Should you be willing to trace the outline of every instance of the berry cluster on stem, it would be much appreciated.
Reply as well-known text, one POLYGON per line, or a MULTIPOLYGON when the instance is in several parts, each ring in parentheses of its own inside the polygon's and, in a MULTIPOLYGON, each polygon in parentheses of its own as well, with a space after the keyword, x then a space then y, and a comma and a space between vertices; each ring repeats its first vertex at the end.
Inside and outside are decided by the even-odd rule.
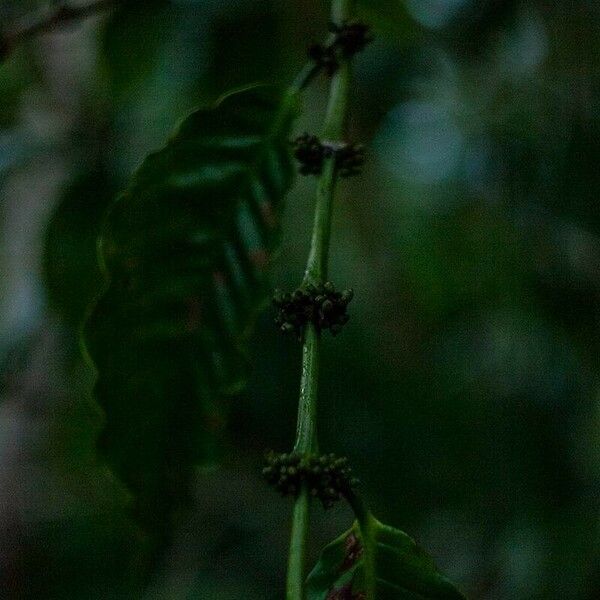
POLYGON ((332 156, 335 160, 335 167, 340 176, 348 177, 360 174, 360 168, 365 162, 365 150, 363 144, 358 144, 322 142, 318 137, 310 134, 305 133, 293 141, 294 151, 294 156, 300 164, 299 172, 304 175, 320 175, 323 170, 324 161, 332 156))
POLYGON ((290 293, 286 293, 276 290, 273 299, 273 303, 277 311, 275 322, 278 328, 285 333, 294 334, 301 342, 306 326, 311 322, 319 332, 328 328, 332 335, 337 335, 350 318, 347 312, 347 308, 354 295, 352 288, 339 293, 331 282, 317 285, 307 284, 290 293))
POLYGON ((351 58, 371 41, 367 25, 352 22, 355 0, 331 0, 331 19, 329 40, 323 45, 314 45, 309 48, 310 61, 295 80, 294 90, 302 90, 318 73, 325 72, 331 79, 326 112, 320 139, 307 133, 294 141, 294 153, 300 164, 300 173, 318 175, 314 220, 309 253, 302 287, 291 293, 275 293, 274 304, 277 310, 276 323, 281 330, 294 334, 303 342, 296 437, 292 455, 271 455, 263 475, 282 493, 295 495, 293 511, 286 588, 286 600, 301 600, 305 599, 304 576, 310 516, 310 499, 316 495, 326 507, 342 497, 354 508, 357 496, 351 488, 355 484, 345 460, 330 456, 318 457, 317 405, 320 353, 322 330, 329 329, 334 336, 348 320, 346 309, 353 295, 351 290, 337 292, 331 283, 326 283, 334 197, 338 178, 355 175, 365 160, 362 146, 344 143, 351 85, 351 58))
POLYGON ((288 454, 277 454, 272 452, 266 455, 266 464, 263 470, 263 475, 267 482, 271 485, 283 496, 289 495, 297 497, 304 484, 307 488, 311 496, 319 499, 325 509, 330 508, 338 501, 349 494, 350 490, 358 484, 358 480, 352 476, 352 472, 346 457, 338 457, 334 454, 330 454, 318 456, 313 454, 302 454, 295 452, 288 454))
POLYGON ((328 28, 333 35, 333 39, 327 44, 314 44, 309 47, 308 52, 309 57, 321 69, 330 77, 339 69, 341 62, 349 60, 356 54, 364 49, 373 39, 369 32, 369 27, 363 23, 358 22, 350 23, 346 21, 339 25, 330 21, 328 28))

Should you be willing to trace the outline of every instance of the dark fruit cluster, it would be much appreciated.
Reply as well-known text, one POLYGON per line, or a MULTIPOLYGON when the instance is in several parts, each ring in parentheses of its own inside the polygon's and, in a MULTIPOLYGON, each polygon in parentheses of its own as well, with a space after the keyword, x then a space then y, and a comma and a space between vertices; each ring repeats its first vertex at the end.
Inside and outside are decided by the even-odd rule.
POLYGON ((325 72, 328 76, 332 76, 339 68, 339 62, 336 49, 334 45, 311 44, 308 49, 308 56, 317 66, 321 70, 325 72))
POLYGON ((300 164, 299 172, 304 175, 318 175, 322 172, 324 160, 334 155, 337 169, 342 177, 349 177, 360 173, 360 168, 365 162, 365 150, 363 145, 357 144, 341 144, 335 145, 322 143, 317 136, 306 133, 293 140, 294 155, 300 164))
POLYGON ((345 23, 341 25, 330 23, 328 28, 334 35, 333 41, 325 45, 319 44, 314 44, 309 47, 308 54, 310 59, 314 61, 317 66, 330 76, 336 72, 340 65, 340 59, 346 60, 363 50, 366 45, 371 42, 373 38, 369 34, 369 30, 368 26, 362 23, 345 23))
POLYGON ((349 58, 362 51, 367 45, 373 41, 373 36, 370 34, 368 25, 359 22, 347 23, 340 25, 333 23, 329 23, 329 30, 336 35, 334 44, 339 47, 344 57, 349 58))
POLYGON ((336 165, 341 177, 350 177, 360 173, 360 167, 365 163, 365 150, 363 145, 359 144, 348 144, 343 146, 336 151, 336 165))
POLYGON ((333 336, 337 335, 348 321, 347 307, 353 296, 353 291, 349 289, 342 292, 336 291, 334 285, 330 282, 316 286, 309 284, 298 289, 291 293, 276 291, 272 302, 277 310, 275 323, 283 332, 293 334, 301 341, 307 323, 313 323, 318 331, 329 329, 333 336))
POLYGON ((294 147, 294 155, 300 164, 299 170, 302 175, 317 175, 321 173, 326 152, 325 148, 317 136, 306 133, 295 139, 292 143, 294 147))
POLYGON ((304 485, 312 496, 318 498, 325 508, 329 508, 358 484, 358 480, 352 476, 351 469, 348 465, 348 459, 344 457, 337 457, 333 454, 319 456, 315 455, 302 455, 298 453, 278 454, 271 452, 266 457, 266 464, 262 471, 265 479, 272 486, 283 496, 291 495, 296 497, 304 485))

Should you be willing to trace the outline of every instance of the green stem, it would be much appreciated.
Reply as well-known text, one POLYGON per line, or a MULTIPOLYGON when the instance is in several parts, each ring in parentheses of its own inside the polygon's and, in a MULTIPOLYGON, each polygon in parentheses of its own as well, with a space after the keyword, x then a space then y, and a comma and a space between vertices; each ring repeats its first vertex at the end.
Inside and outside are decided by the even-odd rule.
MULTIPOLYGON (((320 347, 320 335, 313 326, 309 325, 305 333, 302 358, 302 369, 296 438, 294 451, 301 454, 318 452, 316 421, 318 374, 320 347)), ((307 487, 303 487, 294 504, 290 545, 289 551, 287 585, 287 600, 302 600, 303 596, 304 573, 306 549, 306 542, 309 528, 310 498, 307 487)))
POLYGON ((292 527, 289 551, 287 583, 286 590, 286 600, 303 600, 304 572, 306 551, 307 535, 309 527, 309 505, 310 499, 308 490, 303 488, 295 501, 292 518, 292 527))
MULTIPOLYGON (((320 354, 320 333, 310 324, 305 333, 302 360, 302 369, 296 438, 294 450, 299 453, 318 452, 318 446, 316 424, 319 358, 320 354)), ((327 278, 332 211, 337 174, 334 157, 328 157, 324 164, 317 188, 315 214, 310 250, 303 283, 320 284, 327 278)), ((309 526, 310 496, 305 487, 296 499, 293 512, 286 594, 287 600, 303 600, 305 555, 309 526)), ((350 82, 350 66, 347 62, 342 64, 332 78, 328 105, 322 135, 327 142, 343 142, 350 82)), ((353 0, 332 0, 332 22, 340 23, 350 19, 353 0)))
MULTIPOLYGON (((310 250, 304 279, 305 283, 319 284, 327 278, 327 265, 328 261, 333 201, 337 175, 334 156, 330 156, 325 160, 317 188, 315 216, 310 250)), ((323 139, 330 143, 343 142, 344 133, 347 111, 351 72, 349 63, 343 63, 332 79, 326 116, 322 134, 323 139)), ((347 9, 344 11, 334 3, 334 22, 340 22, 348 18, 348 10, 349 2, 339 2, 347 9)))
POLYGON ((317 418, 317 403, 319 360, 320 354, 320 336, 313 325, 309 324, 305 332, 302 356, 302 367, 296 438, 294 451, 301 454, 318 452, 318 446, 316 426, 317 418))
POLYGON ((322 283, 327 279, 329 248, 330 242, 333 201, 336 179, 335 158, 329 157, 324 161, 323 171, 319 180, 317 189, 315 213, 311 244, 303 283, 316 285, 322 283))

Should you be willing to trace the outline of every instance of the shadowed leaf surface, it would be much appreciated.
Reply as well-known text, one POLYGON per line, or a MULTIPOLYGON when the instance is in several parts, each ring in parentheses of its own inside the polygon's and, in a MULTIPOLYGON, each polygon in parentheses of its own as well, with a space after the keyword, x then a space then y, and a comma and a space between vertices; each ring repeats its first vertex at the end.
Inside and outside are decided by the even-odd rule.
POLYGON ((412 600, 435 599, 464 600, 464 596, 438 571, 431 557, 423 550, 404 532, 383 524, 373 519, 370 536, 372 540, 363 540, 359 527, 355 524, 353 528, 325 547, 317 564, 307 578, 307 600, 364 600, 368 598, 367 589, 369 578, 365 566, 365 547, 373 547, 376 588, 374 596, 377 600, 412 600))
POLYGON ((193 465, 215 459, 215 443, 223 424, 222 396, 238 392, 247 377, 243 343, 269 292, 264 270, 279 239, 279 221, 283 197, 291 183, 293 172, 288 146, 288 129, 296 109, 289 102, 280 110, 278 94, 266 87, 257 87, 227 95, 213 110, 200 110, 188 116, 166 147, 148 157, 110 210, 101 240, 101 255, 108 282, 87 323, 84 339, 99 373, 94 394, 106 412, 106 427, 100 441, 110 463, 136 496, 136 514, 144 526, 159 533, 168 527, 168 513, 185 499, 193 465))

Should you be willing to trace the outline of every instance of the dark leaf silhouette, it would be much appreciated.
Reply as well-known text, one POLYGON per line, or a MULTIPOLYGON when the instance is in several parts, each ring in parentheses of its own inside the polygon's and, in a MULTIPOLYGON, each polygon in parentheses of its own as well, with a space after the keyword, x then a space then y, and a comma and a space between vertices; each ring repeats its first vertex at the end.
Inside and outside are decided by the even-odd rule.
POLYGON ((200 110, 187 117, 166 147, 146 158, 127 189, 111 206, 101 239, 101 258, 108 282, 93 310, 85 328, 85 344, 99 372, 94 394, 106 413, 106 426, 100 442, 109 462, 135 495, 137 517, 145 528, 159 534, 169 528, 168 514, 184 500, 194 465, 215 459, 215 445, 223 425, 222 397, 240 391, 247 373, 244 342, 269 292, 265 270, 279 237, 279 221, 283 198, 294 176, 288 146, 288 129, 295 113, 294 101, 281 104, 279 95, 267 87, 256 87, 228 95, 212 110, 200 110))

